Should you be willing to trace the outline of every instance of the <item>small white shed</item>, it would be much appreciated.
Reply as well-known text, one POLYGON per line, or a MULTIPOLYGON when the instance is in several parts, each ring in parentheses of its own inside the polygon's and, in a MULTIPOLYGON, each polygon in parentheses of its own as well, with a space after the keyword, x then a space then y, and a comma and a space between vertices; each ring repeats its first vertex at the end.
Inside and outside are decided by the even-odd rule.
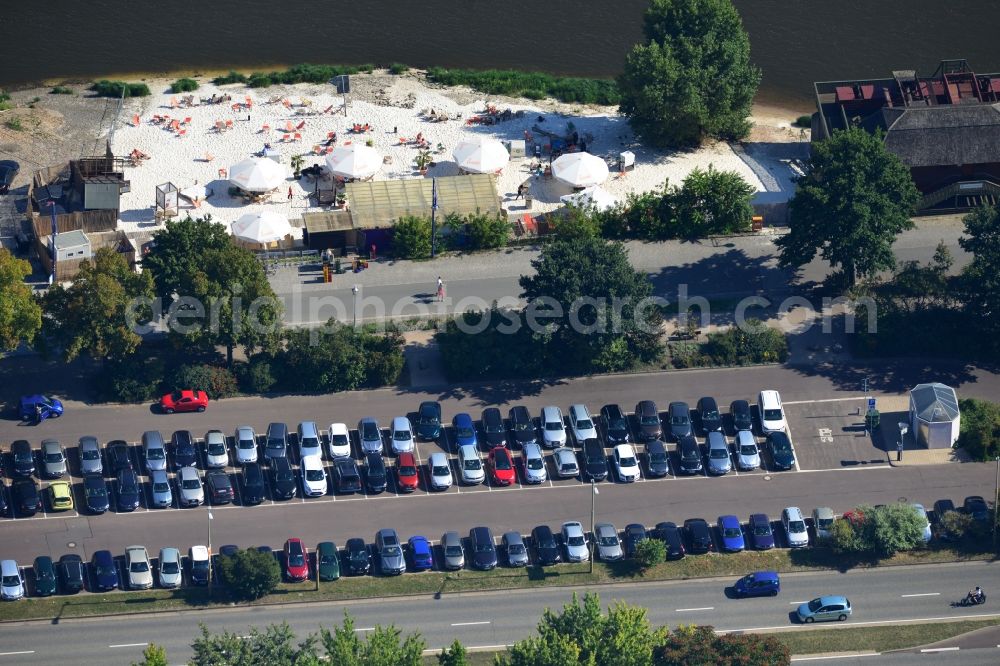
POLYGON ((92 257, 92 250, 90 242, 85 233, 81 229, 56 234, 54 237, 50 236, 50 248, 52 256, 57 262, 70 259, 88 259, 92 257))
POLYGON ((919 384, 910 391, 910 429, 917 444, 930 448, 951 448, 959 437, 960 415, 957 396, 953 388, 940 383, 919 384))

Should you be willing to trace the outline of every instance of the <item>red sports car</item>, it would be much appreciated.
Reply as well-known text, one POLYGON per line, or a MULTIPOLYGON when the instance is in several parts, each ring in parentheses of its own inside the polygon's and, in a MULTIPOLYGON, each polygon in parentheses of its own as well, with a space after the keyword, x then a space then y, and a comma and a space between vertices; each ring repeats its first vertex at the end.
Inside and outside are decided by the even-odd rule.
POLYGON ((399 491, 404 492, 412 492, 418 488, 418 472, 413 452, 403 452, 398 455, 397 466, 397 473, 399 485, 399 491))
POLYGON ((289 580, 294 581, 303 581, 308 578, 309 570, 307 552, 306 548, 301 540, 297 538, 291 538, 286 541, 284 548, 286 563, 286 575, 289 580))
POLYGON ((489 452, 489 467, 492 473, 493 481, 498 485, 506 486, 512 484, 515 480, 515 473, 513 461, 509 450, 503 447, 496 447, 489 452))
POLYGON ((175 412, 204 412, 208 405, 209 400, 207 395, 204 391, 198 390, 180 390, 163 396, 160 401, 160 406, 162 411, 167 414, 171 414, 175 412))

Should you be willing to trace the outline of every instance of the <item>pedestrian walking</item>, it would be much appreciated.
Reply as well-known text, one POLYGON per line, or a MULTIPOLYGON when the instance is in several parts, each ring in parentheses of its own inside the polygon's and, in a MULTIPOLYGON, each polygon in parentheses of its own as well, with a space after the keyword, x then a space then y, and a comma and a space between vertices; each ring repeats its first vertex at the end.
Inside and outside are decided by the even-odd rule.
POLYGON ((442 280, 440 276, 437 279, 437 300, 440 302, 444 300, 444 285, 442 280))
POLYGON ((287 197, 290 202, 293 198, 293 192, 292 187, 289 187, 288 190, 287 197))
POLYGON ((376 252, 377 248, 375 243, 371 243, 371 254, 370 258, 374 261, 377 257, 376 252))

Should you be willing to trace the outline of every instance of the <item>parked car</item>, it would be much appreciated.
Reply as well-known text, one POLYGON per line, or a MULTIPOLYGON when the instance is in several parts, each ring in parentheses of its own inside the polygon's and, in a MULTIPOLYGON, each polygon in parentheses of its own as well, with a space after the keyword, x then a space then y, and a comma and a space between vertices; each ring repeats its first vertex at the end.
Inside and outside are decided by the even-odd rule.
POLYGON ((326 473, 323 463, 319 455, 309 455, 301 459, 300 469, 301 473, 301 480, 303 496, 308 497, 318 497, 326 494, 328 487, 326 473))
POLYGON ((379 567, 381 575, 398 575, 405 572, 406 566, 404 555, 395 529, 381 529, 376 533, 375 542, 375 551, 379 559, 379 567))
POLYGON ((850 601, 844 596, 822 596, 800 605, 796 612, 799 621, 805 623, 811 623, 815 621, 825 621, 830 620, 845 621, 852 613, 852 607, 850 601))
POLYGON ((177 548, 170 547, 160 548, 158 560, 158 577, 160 586, 168 589, 180 587, 182 583, 181 554, 177 548))
POLYGON ((133 467, 132 460, 130 455, 128 443, 122 440, 113 440, 108 443, 106 450, 110 471, 112 475, 116 475, 123 469, 129 469, 133 467))
POLYGON ((272 463, 275 459, 288 457, 288 430, 286 424, 277 422, 273 422, 268 425, 265 437, 263 455, 265 462, 272 463))
POLYGON ((524 445, 522 452, 523 474, 525 483, 533 485, 539 484, 547 481, 547 471, 542 451, 540 447, 537 443, 529 443, 524 445))
POLYGON ((73 510, 74 506, 72 491, 69 482, 63 481, 55 481, 48 486, 50 507, 53 512, 73 510))
POLYGON ((465 563, 464 556, 464 551, 459 534, 454 531, 450 531, 443 534, 441 541, 441 548, 444 555, 444 568, 448 570, 458 570, 464 568, 465 563))
POLYGON ((709 432, 706 439, 708 448, 707 461, 708 459, 708 473, 715 475, 726 475, 732 468, 729 446, 724 434, 720 431, 713 430, 709 432))
POLYGON ((471 445, 465 445, 458 448, 458 464, 461 471, 461 476, 463 483, 470 484, 477 484, 482 483, 485 479, 485 473, 482 461, 476 448, 471 445))
POLYGON ((193 434, 187 430, 179 430, 172 433, 171 442, 174 454, 174 460, 176 468, 189 467, 193 467, 197 465, 197 450, 193 434))
POLYGON ((37 394, 33 395, 21 396, 19 403, 19 416, 21 420, 28 421, 33 421, 39 423, 44 420, 50 418, 57 418, 63 414, 64 410, 63 404, 57 398, 37 394))
POLYGON ((196 545, 189 548, 189 553, 190 579, 192 584, 202 586, 209 584, 211 564, 208 550, 206 546, 202 545, 196 545))
POLYGON ((751 431, 747 430, 737 430, 734 444, 738 469, 742 471, 750 471, 760 467, 760 460, 759 449, 755 439, 751 431))
POLYGON ((440 437, 442 425, 442 410, 439 402, 435 401, 425 401, 420 403, 417 414, 417 435, 422 439, 429 441, 435 441, 440 437))
POLYGON ((501 548, 505 554, 508 566, 513 567, 527 566, 530 562, 528 552, 522 537, 517 531, 511 531, 503 534, 501 540, 501 548))
POLYGON ((773 431, 767 435, 766 443, 771 455, 772 461, 775 468, 779 470, 791 470, 795 465, 795 459, 794 452, 791 441, 787 434, 783 431, 773 431))
POLYGON ((34 516, 38 511, 42 509, 42 501, 37 482, 31 478, 15 478, 12 482, 11 488, 12 500, 12 504, 16 509, 19 516, 26 517, 34 516))
POLYGON ((33 565, 33 573, 35 593, 39 596, 45 597, 54 595, 57 591, 57 581, 55 569, 52 559, 47 556, 40 556, 35 558, 33 565))
POLYGON ((296 475, 287 457, 277 457, 271 459, 270 470, 271 468, 272 484, 274 499, 283 500, 287 500, 295 497, 297 493, 296 475))
POLYGON ((729 552, 738 552, 743 551, 745 547, 745 543, 741 526, 738 518, 734 515, 723 515, 718 518, 717 523, 717 527, 720 538, 721 550, 729 552))
POLYGON ((481 570, 490 570, 496 567, 498 562, 496 548, 491 530, 487 527, 480 526, 472 528, 469 535, 472 558, 472 564, 473 568, 481 570))
POLYGON ((370 451, 381 453, 383 452, 383 441, 380 427, 375 419, 371 417, 365 417, 359 421, 358 431, 362 452, 366 453, 370 451))
POLYGON ((472 417, 467 413, 457 413, 453 418, 452 425, 455 437, 455 444, 457 447, 468 446, 478 447, 478 442, 475 427, 472 417))
POLYGON ((787 427, 783 410, 781 399, 778 391, 772 390, 764 390, 759 393, 757 406, 758 408, 758 417, 760 421, 762 433, 766 435, 773 432, 785 431, 787 427))
POLYGON ((664 542, 666 549, 666 559, 671 560, 682 559, 686 555, 683 536, 679 527, 674 522, 661 522, 656 524, 654 531, 655 536, 664 542))
MULTIPOLYGON (((397 491, 406 493, 415 491, 419 483, 419 476, 415 456, 410 452, 399 454, 396 461, 397 491)), ((450 476, 450 467, 449 469, 449 478, 450 476)))
POLYGON ((336 492, 342 494, 363 492, 361 473, 356 463, 353 459, 343 459, 335 461, 333 471, 335 488, 336 492))
POLYGON ((594 528, 594 537, 597 558, 603 561, 616 561, 622 559, 624 555, 616 528, 611 523, 598 523, 594 528))
POLYGON ((300 461, 309 456, 322 457, 322 446, 319 431, 315 422, 308 422, 300 422, 297 427, 298 452, 300 461))
POLYGON ((230 504, 234 499, 234 491, 230 477, 224 470, 216 469, 207 471, 205 478, 205 484, 208 489, 212 504, 217 505, 230 504))
POLYGON ((317 575, 319 581, 330 581, 337 580, 340 576, 340 563, 337 549, 335 544, 330 541, 319 542, 316 549, 317 575))
POLYGON ((226 467, 229 463, 228 450, 226 446, 225 435, 219 430, 209 430, 205 436, 205 457, 206 467, 212 469, 221 469, 226 467))
POLYGON ((371 452, 365 455, 365 484, 369 493, 376 494, 384 492, 387 486, 387 471, 383 457, 379 454, 371 452))
POLYGON ((651 478, 658 478, 666 476, 669 472, 669 459, 666 446, 662 440, 653 440, 646 443, 647 475, 651 478))
POLYGON ((809 542, 807 527, 800 509, 796 507, 787 507, 782 512, 782 524, 788 540, 788 544, 790 548, 798 548, 808 546, 809 542))
POLYGON ((161 411, 166 414, 172 414, 176 412, 204 412, 207 408, 209 401, 207 393, 201 390, 179 390, 162 396, 159 403, 161 411))
POLYGON ((93 514, 101 514, 106 512, 109 508, 109 496, 106 484, 104 478, 97 474, 86 474, 83 479, 83 488, 85 501, 88 511, 93 514))
POLYGON ((166 448, 162 436, 159 431, 145 431, 142 436, 143 458, 147 472, 167 470, 167 461, 166 448))
POLYGON ((488 466, 490 470, 493 483, 500 486, 508 486, 514 483, 516 479, 513 460, 510 451, 503 447, 497 447, 489 451, 488 458, 488 466))
POLYGON ((177 482, 179 490, 179 503, 181 507, 189 507, 198 506, 204 503, 204 492, 200 475, 196 469, 192 467, 182 467, 177 474, 177 482))
POLYGON ((660 419, 659 412, 654 401, 648 400, 638 402, 635 408, 635 415, 638 426, 638 436, 640 441, 646 441, 660 439, 662 436, 662 425, 660 419))
POLYGON ((483 410, 481 417, 482 428, 486 445, 490 449, 498 447, 506 446, 506 428, 500 410, 494 407, 490 407, 483 410))
POLYGON ((765 514, 761 513, 754 513, 749 516, 748 527, 748 533, 754 549, 761 550, 769 550, 775 546, 775 541, 769 517, 765 514))
POLYGON ((13 160, 4 160, 0 162, 0 194, 7 194, 11 186, 19 171, 19 164, 13 160))
POLYGON ((713 550, 714 546, 709 525, 704 519, 696 518, 684 520, 684 530, 687 536, 688 542, 688 550, 693 553, 706 553, 713 550))
POLYGON ((702 432, 706 434, 714 431, 722 432, 723 428, 722 416, 717 403, 715 399, 711 397, 703 397, 699 399, 696 407, 698 412, 702 432))
POLYGON ((778 573, 773 571, 762 571, 749 574, 739 579, 733 587, 735 596, 743 598, 749 597, 770 596, 777 596, 780 591, 780 579, 778 573))
POLYGON ((643 525, 636 523, 626 524, 622 537, 624 553, 625 557, 630 558, 634 556, 639 542, 649 537, 643 525))
POLYGON ((577 444, 581 444, 589 439, 598 439, 597 431, 592 418, 586 405, 582 404, 575 404, 570 406, 569 411, 569 419, 570 429, 573 435, 574 440, 577 444))
POLYGON ((363 539, 359 538, 349 538, 345 544, 345 567, 349 575, 364 575, 369 573, 371 564, 369 551, 363 539))
POLYGON ((435 452, 430 455, 427 463, 429 482, 429 486, 431 490, 447 490, 451 486, 453 481, 451 468, 446 454, 442 452, 435 452))
POLYGON ((531 535, 531 539, 534 545, 536 554, 536 564, 543 566, 552 565, 561 561, 560 549, 554 534, 548 526, 544 525, 533 528, 531 535))
POLYGON ((602 481, 608 477, 608 464, 607 459, 603 445, 597 438, 583 440, 582 460, 583 464, 584 476, 586 480, 602 481))
POLYGON ((730 405, 730 415, 734 432, 748 431, 752 431, 752 414, 749 402, 745 400, 735 400, 730 405))
POLYGON ((59 560, 56 565, 57 576, 62 588, 64 594, 76 594, 84 589, 84 583, 85 575, 83 562, 81 557, 76 554, 64 554, 59 560))
POLYGON ((125 556, 125 571, 127 572, 128 584, 129 589, 150 589, 153 585, 153 577, 147 550, 144 546, 138 545, 135 545, 126 547, 125 556))
POLYGON ((963 511, 969 515, 975 520, 980 521, 987 521, 991 518, 991 513, 987 504, 982 496, 969 496, 964 499, 963 504, 963 511))
POLYGON ((629 442, 630 438, 630 431, 627 418, 620 406, 616 404, 609 404, 602 407, 600 413, 600 419, 605 431, 605 436, 609 444, 617 444, 629 442))
POLYGON ((690 409, 686 402, 672 402, 668 405, 667 416, 671 437, 676 441, 693 436, 690 409))
POLYGON ((567 441, 567 436, 562 414, 560 409, 555 406, 547 406, 542 409, 541 416, 541 428, 543 437, 542 442, 545 447, 550 448, 560 447, 565 445, 567 441))
POLYGON ((565 447, 559 447, 554 450, 552 454, 553 463, 558 477, 563 478, 577 477, 580 473, 579 465, 576 456, 573 451, 565 447))
POLYGON ((66 455, 64 449, 56 439, 44 439, 41 444, 42 475, 46 478, 52 479, 59 478, 66 474, 66 455))
POLYGON ((234 439, 237 462, 242 465, 250 463, 255 463, 258 461, 257 438, 256 434, 252 427, 248 426, 240 426, 235 430, 234 439))
POLYGON ((122 469, 118 474, 116 490, 116 509, 120 512, 129 512, 133 511, 139 507, 142 488, 134 468, 122 469))
POLYGON ((529 411, 525 406, 518 405, 511 408, 508 415, 510 426, 510 431, 513 437, 515 444, 522 448, 530 444, 535 444, 537 441, 536 432, 533 419, 529 411))
POLYGON ((295 582, 307 580, 309 573, 308 556, 306 548, 301 540, 297 538, 291 538, 286 540, 284 547, 285 565, 285 574, 288 580, 295 582))
MULTIPOLYGON (((404 452, 412 452, 415 446, 413 429, 408 418, 404 417, 395 417, 392 422, 391 441, 392 439, 392 450, 395 455, 404 452)), ((377 452, 381 455, 381 449, 377 452)))
MULTIPOLYGON (((923 539, 925 543, 930 543, 932 536, 932 531, 927 512, 923 505, 918 503, 913 503, 911 505, 921 519, 923 524, 923 539)), ((817 535, 818 533, 818 527, 817 529, 817 535)))
MULTIPOLYGON (((11 504, 8 500, 7 489, 6 485, 1 476, 0 477, 0 515, 11 516, 13 515, 13 508, 11 504)), ((2 473, 2 469, 0 469, 0 473, 2 473)))
MULTIPOLYGON (((826 539, 831 537, 831 529, 836 516, 829 507, 818 507, 813 510, 812 515, 813 523, 817 539, 826 539)), ((929 523, 927 530, 929 541, 929 523)))
POLYGON ((565 548, 567 561, 570 562, 583 562, 589 560, 589 554, 588 543, 583 528, 582 524, 576 521, 569 521, 562 524, 562 541, 565 548))
POLYGON ((432 549, 430 544, 426 537, 417 535, 409 538, 408 543, 409 549, 411 556, 412 567, 414 571, 426 571, 433 568, 433 558, 432 549))
POLYGON ((0 596, 4 600, 17 600, 22 599, 25 595, 24 581, 16 561, 9 559, 0 561, 0 596))
POLYGON ((351 443, 348 429, 346 423, 331 423, 329 429, 328 453, 332 460, 351 457, 351 443))
POLYGON ((677 446, 677 450, 680 460, 679 473, 688 475, 700 473, 703 469, 701 452, 698 444, 693 436, 686 436, 679 439, 677 446))
POLYGON ((31 447, 30 443, 26 440, 15 440, 11 445, 11 455, 13 463, 13 473, 18 476, 28 477, 35 473, 35 461, 34 452, 31 447))
POLYGON ((256 462, 244 464, 241 476, 242 482, 241 501, 243 505, 256 505, 262 503, 266 497, 266 486, 262 468, 256 462))
POLYGON ((101 448, 97 438, 92 436, 84 436, 79 438, 78 451, 80 459, 80 467, 82 475, 91 474, 103 474, 103 464, 101 448))
POLYGON ((119 583, 118 570, 112 554, 109 550, 98 550, 92 555, 91 569, 95 591, 109 591, 119 588, 119 583))
POLYGON ((620 444, 614 447, 614 458, 617 474, 620 481, 629 483, 640 479, 640 473, 638 459, 631 444, 620 444))

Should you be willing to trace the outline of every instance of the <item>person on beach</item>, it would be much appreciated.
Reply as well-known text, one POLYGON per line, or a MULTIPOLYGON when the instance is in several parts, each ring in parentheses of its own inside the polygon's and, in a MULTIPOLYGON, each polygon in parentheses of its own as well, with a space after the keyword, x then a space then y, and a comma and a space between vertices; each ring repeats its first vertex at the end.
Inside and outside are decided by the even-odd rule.
POLYGON ((287 195, 288 200, 291 201, 293 198, 293 192, 292 187, 289 187, 287 195))

